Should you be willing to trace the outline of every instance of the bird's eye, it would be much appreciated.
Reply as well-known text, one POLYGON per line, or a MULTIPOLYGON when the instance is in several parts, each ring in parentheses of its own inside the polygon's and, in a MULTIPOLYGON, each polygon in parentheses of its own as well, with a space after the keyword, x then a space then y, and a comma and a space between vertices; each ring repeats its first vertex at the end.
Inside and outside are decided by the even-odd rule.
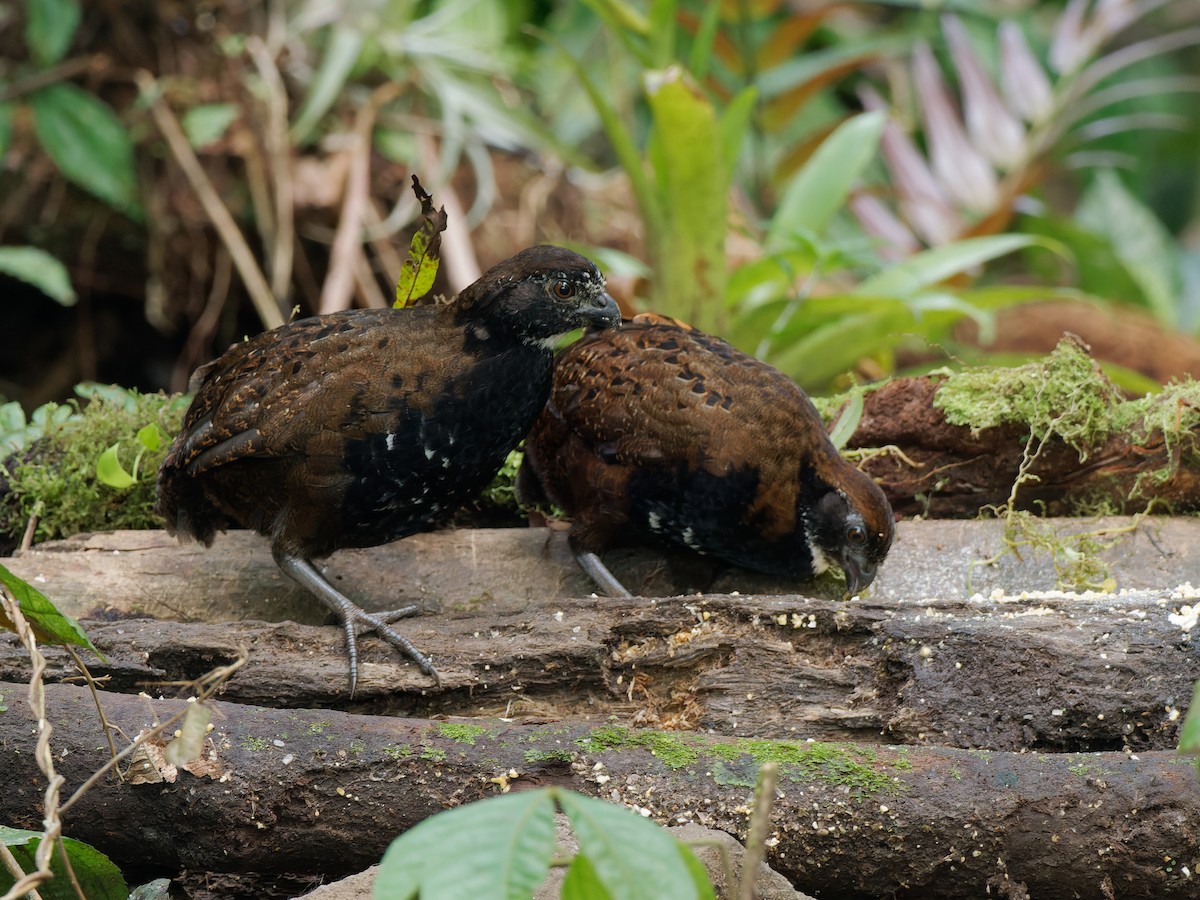
POLYGON ((854 524, 847 527, 846 532, 846 539, 852 546, 861 546, 865 544, 867 540, 867 531, 862 525, 854 524))
POLYGON ((574 284, 566 280, 556 280, 551 286, 551 290, 554 296, 561 300, 569 299, 575 295, 576 291, 574 284))

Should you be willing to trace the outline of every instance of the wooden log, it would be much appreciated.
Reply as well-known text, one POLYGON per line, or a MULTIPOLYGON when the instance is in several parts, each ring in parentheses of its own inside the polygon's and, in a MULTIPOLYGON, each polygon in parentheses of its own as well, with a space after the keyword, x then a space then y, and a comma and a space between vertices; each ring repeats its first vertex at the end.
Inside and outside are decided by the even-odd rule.
MULTIPOLYGON (((113 690, 136 692, 191 680, 245 652, 250 661, 223 689, 224 699, 273 706, 329 706, 396 715, 607 717, 676 729, 710 729, 720 734, 937 744, 997 750, 1069 751, 1172 748, 1200 668, 1200 643, 1170 620, 1171 611, 1200 600, 1200 596, 1133 590, 1119 595, 1062 593, 908 601, 862 599, 849 602, 790 596, 713 595, 667 598, 546 600, 515 611, 476 607, 404 621, 405 630, 436 662, 444 676, 440 688, 374 637, 363 638, 358 695, 349 699, 341 634, 338 628, 265 623, 197 624, 136 620, 84 623, 109 662, 91 664, 113 690)), ((14 637, 0 635, 0 679, 27 679, 29 666, 14 637)), ((48 646, 52 678, 75 672, 64 653, 48 646)))
MULTIPOLYGON (((1200 786, 1190 762, 1172 753, 1012 754, 933 748, 859 747, 796 743, 769 746, 590 725, 517 725, 494 720, 466 729, 441 723, 313 710, 276 710, 213 701, 213 730, 199 774, 165 769, 150 752, 125 781, 103 780, 68 813, 65 833, 94 844, 137 877, 186 873, 193 880, 226 886, 225 896, 282 896, 304 879, 337 877, 376 862, 392 837, 439 810, 493 794, 501 783, 521 786, 554 783, 646 810, 660 822, 696 822, 743 836, 755 763, 750 751, 782 760, 783 771, 772 821, 768 861, 802 890, 824 898, 923 898, 1036 897, 1040 900, 1194 897, 1200 850, 1200 786)), ((19 827, 39 828, 42 779, 33 762, 36 730, 23 700, 25 685, 0 685, 10 709, 0 720, 5 790, 0 792, 0 820, 19 827)), ((70 789, 105 762, 106 754, 91 698, 84 688, 51 684, 46 693, 55 764, 70 789)), ((152 701, 107 692, 101 697, 108 719, 130 735, 178 710, 181 701, 152 701)))
MULTIPOLYGON (((264 538, 240 530, 219 536, 211 549, 192 543, 180 544, 161 530, 90 534, 43 544, 4 565, 37 586, 70 615, 134 613, 165 619, 212 622, 247 619, 321 624, 324 608, 277 570, 264 538)), ((322 565, 330 579, 366 609, 384 610, 410 604, 451 616, 478 609, 517 611, 550 598, 588 597, 595 588, 571 558, 564 531, 542 528, 448 530, 416 535, 381 547, 338 552, 322 565)), ((1063 560, 1029 545, 1005 554, 1006 536, 1002 522, 973 520, 906 520, 898 523, 896 543, 869 592, 874 599, 914 600, 1053 589, 1059 584, 1063 560)), ((1099 536, 1089 554, 1109 569, 1117 587, 1159 589, 1200 582, 1200 517, 1113 517, 1101 519, 1038 519, 1033 525, 1065 542, 1071 534, 1093 533, 1099 536)), ((814 584, 798 584, 739 570, 713 571, 689 558, 645 547, 612 551, 604 556, 618 578, 642 596, 668 596, 697 591, 792 594, 838 599, 844 590, 843 581, 830 575, 814 584)))

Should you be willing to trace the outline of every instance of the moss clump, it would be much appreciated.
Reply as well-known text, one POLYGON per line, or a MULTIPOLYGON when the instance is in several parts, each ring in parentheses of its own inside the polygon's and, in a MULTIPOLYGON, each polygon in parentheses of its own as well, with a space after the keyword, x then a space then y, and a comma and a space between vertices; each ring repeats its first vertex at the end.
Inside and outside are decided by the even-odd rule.
POLYGON ((546 751, 534 749, 524 750, 524 757, 526 762, 531 764, 535 763, 551 761, 564 762, 570 762, 574 759, 571 751, 564 749, 559 749, 546 751))
POLYGON ((11 544, 19 541, 31 516, 39 516, 33 539, 43 541, 87 531, 161 527, 161 519, 154 514, 155 474, 168 449, 170 437, 178 432, 189 398, 140 393, 113 388, 91 388, 90 400, 81 406, 73 401, 46 414, 36 411, 30 421, 42 418, 41 434, 0 462, 0 532, 11 544), (97 461, 103 452, 116 443, 118 458, 127 471, 133 470, 134 458, 141 449, 136 485, 118 491, 96 480, 97 461), (135 439, 139 430, 154 423, 167 435, 156 449, 146 449, 135 439), (68 416, 59 414, 70 408, 68 416))
POLYGON ((440 736, 459 743, 475 745, 478 738, 484 735, 487 729, 482 726, 466 723, 443 723, 435 723, 435 728, 440 736))
MULTIPOLYGON (((848 786, 864 794, 902 789, 893 778, 881 770, 874 749, 829 743, 739 739, 731 741, 707 742, 691 736, 676 736, 650 731, 636 731, 619 726, 603 726, 576 743, 587 752, 635 747, 648 749, 670 768, 677 769, 694 765, 702 760, 711 760, 714 780, 722 784, 753 784, 753 773, 737 763, 752 762, 755 767, 770 760, 779 763, 782 776, 794 781, 817 781, 848 786)), ((911 769, 911 764, 904 759, 895 769, 911 769)))
POLYGON ((588 737, 579 739, 577 743, 587 752, 597 752, 609 749, 636 747, 647 749, 671 769, 679 769, 696 763, 700 755, 698 749, 679 737, 654 731, 635 731, 620 726, 610 725, 596 729, 588 737))
POLYGON ((391 745, 383 747, 383 753, 390 758, 397 761, 411 757, 413 752, 411 748, 405 745, 391 745))
POLYGON ((1090 450, 1105 439, 1115 426, 1111 410, 1121 402, 1121 395, 1103 374, 1078 340, 1063 339, 1049 355, 1039 361, 1016 367, 981 367, 960 372, 947 378, 934 395, 934 405, 942 409, 948 423, 971 428, 973 432, 1007 424, 1023 424, 1038 438, 1055 434, 1086 458, 1090 450))

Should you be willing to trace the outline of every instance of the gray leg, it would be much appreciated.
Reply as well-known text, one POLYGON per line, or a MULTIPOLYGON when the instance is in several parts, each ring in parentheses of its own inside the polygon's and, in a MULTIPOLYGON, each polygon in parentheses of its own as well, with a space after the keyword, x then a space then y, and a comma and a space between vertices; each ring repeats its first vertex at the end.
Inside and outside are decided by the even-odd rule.
POLYGON ((354 694, 357 681, 357 659, 356 626, 372 630, 383 639, 410 657, 420 669, 440 684, 440 678, 430 659, 415 648, 409 640, 389 626, 387 619, 396 618, 397 614, 415 611, 415 606, 381 616, 367 613, 334 588, 309 560, 295 556, 278 554, 275 559, 282 571, 313 594, 339 618, 344 628, 350 671, 350 695, 354 694))
POLYGON ((629 597, 633 595, 620 583, 594 552, 574 552, 575 557, 579 565, 592 579, 603 594, 610 597, 629 597))

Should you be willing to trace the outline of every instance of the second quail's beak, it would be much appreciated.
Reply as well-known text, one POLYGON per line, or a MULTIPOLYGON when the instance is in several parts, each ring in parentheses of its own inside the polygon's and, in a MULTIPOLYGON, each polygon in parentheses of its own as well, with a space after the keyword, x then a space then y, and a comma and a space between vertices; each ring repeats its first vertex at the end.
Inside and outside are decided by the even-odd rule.
POLYGON ((856 596, 873 582, 877 569, 876 565, 853 554, 846 554, 840 561, 846 577, 848 592, 850 596, 856 596))
POLYGON ((615 300, 606 291, 599 294, 591 300, 590 305, 582 307, 580 313, 585 325, 590 329, 601 329, 615 327, 621 323, 621 312, 615 300))

